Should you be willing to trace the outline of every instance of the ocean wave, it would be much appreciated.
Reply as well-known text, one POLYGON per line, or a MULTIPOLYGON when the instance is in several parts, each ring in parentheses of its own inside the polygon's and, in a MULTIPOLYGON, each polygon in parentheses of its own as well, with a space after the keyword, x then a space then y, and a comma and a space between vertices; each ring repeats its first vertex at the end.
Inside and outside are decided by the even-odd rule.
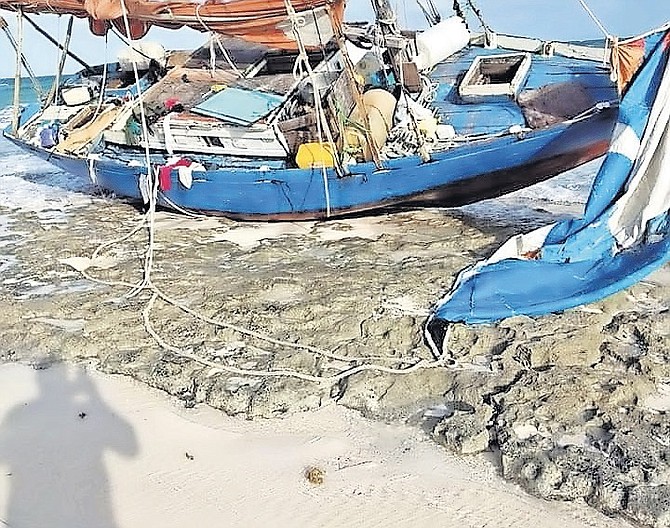
POLYGON ((4 129, 11 124, 13 116, 13 109, 10 105, 9 107, 0 108, 0 129, 4 129))

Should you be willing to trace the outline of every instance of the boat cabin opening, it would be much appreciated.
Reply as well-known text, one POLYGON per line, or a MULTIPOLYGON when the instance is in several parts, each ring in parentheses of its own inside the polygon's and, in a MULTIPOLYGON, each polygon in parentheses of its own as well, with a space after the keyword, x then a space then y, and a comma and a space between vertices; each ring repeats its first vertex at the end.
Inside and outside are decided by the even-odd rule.
POLYGON ((479 56, 475 58, 465 75, 459 87, 459 94, 466 100, 471 99, 476 100, 482 97, 515 97, 526 78, 530 69, 531 57, 527 52, 520 54, 503 54, 487 56, 479 56))

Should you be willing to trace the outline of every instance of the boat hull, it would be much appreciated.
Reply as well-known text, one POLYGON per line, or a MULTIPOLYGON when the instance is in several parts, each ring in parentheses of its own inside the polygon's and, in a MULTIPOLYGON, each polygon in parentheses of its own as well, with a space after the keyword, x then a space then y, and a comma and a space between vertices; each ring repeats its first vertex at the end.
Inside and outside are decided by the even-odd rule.
MULTIPOLYGON (((458 206, 505 194, 549 178, 602 155, 607 151, 617 114, 617 108, 606 108, 582 119, 515 135, 509 134, 452 148, 435 154, 428 163, 415 156, 387 161, 382 170, 369 163, 350 166, 350 174, 340 178, 333 169, 269 169, 227 168, 192 173, 192 183, 189 189, 179 181, 177 169, 171 172, 169 182, 159 193, 159 204, 167 208, 193 210, 239 219, 286 220, 327 218, 395 207, 458 206)), ((135 200, 141 199, 140 180, 144 168, 113 159, 88 160, 46 150, 7 135, 8 139, 64 170, 80 177, 90 178, 99 186, 120 196, 135 200)))

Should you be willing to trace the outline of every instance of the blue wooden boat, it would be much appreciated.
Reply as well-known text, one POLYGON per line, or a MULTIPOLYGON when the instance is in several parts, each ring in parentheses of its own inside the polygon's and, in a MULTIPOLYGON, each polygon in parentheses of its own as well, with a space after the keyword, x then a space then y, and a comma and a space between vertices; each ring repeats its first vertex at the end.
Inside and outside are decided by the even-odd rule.
MULTIPOLYGON (((413 61, 375 61, 375 57, 389 58, 390 47, 381 53, 369 52, 371 43, 361 43, 360 31, 346 46, 332 44, 309 56, 307 74, 301 80, 292 77, 293 61, 302 57, 226 39, 227 63, 218 64, 218 78, 211 73, 204 85, 198 74, 203 64, 184 62, 146 91, 146 97, 108 105, 114 116, 91 128, 87 141, 68 147, 40 144, 35 132, 61 114, 54 107, 23 117, 17 132, 5 131, 6 138, 72 174, 91 179, 102 188, 126 199, 146 201, 153 191, 160 207, 218 214, 237 219, 318 219, 398 207, 457 206, 501 195, 537 183, 606 153, 618 111, 618 91, 603 60, 603 47, 561 44, 495 34, 473 35, 437 63, 415 51, 413 61), (178 87, 182 92, 176 112, 162 108, 153 125, 129 140, 129 123, 141 128, 138 104, 161 106, 178 87), (252 76, 233 75, 230 58, 238 70, 255 72, 252 76), (340 94, 353 84, 360 93, 340 94), (372 129, 384 124, 380 141, 372 129), (410 116, 399 126, 401 112, 410 116), (216 97, 221 85, 227 97, 216 97), (195 97, 182 97, 187 88, 195 97), (329 125, 332 129, 327 139, 323 134, 329 125)), ((442 45, 458 22, 450 19, 430 29, 432 41, 442 45)), ((73 117, 66 112, 58 126, 65 129, 73 117)), ((69 130, 76 137, 77 126, 69 130)))

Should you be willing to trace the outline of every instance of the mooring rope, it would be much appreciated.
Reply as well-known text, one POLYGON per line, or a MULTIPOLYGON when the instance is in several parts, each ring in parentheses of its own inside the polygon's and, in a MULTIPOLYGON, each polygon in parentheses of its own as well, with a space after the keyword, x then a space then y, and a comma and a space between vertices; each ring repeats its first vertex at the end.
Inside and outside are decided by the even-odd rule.
MULTIPOLYGON (((128 240, 140 231, 147 230, 148 238, 142 280, 135 284, 120 280, 104 280, 94 277, 84 269, 76 268, 84 277, 92 282, 108 286, 129 288, 126 297, 135 297, 145 291, 152 293, 142 312, 143 323, 146 331, 162 349, 166 350, 178 357, 184 358, 211 369, 210 374, 224 372, 244 376, 267 378, 285 377, 321 384, 334 384, 358 373, 370 371, 394 375, 402 375, 432 368, 448 367, 452 369, 469 368, 452 361, 445 346, 443 354, 433 360, 408 358, 369 356, 346 356, 314 346, 274 338, 264 333, 231 323, 206 316, 167 294, 154 284, 152 277, 156 236, 156 212, 158 192, 157 171, 152 176, 152 169, 148 141, 144 141, 148 178, 153 177, 150 181, 150 198, 147 211, 142 218, 127 234, 99 245, 92 254, 92 260, 98 258, 106 249, 128 240), (288 350, 301 350, 347 365, 340 367, 331 364, 327 369, 336 369, 338 373, 330 375, 314 375, 292 369, 265 369, 243 368, 215 361, 169 343, 155 329, 151 320, 152 310, 159 299, 206 324, 227 329, 248 337, 288 350), (383 361, 406 366, 390 367, 379 363, 383 361)), ((141 118, 141 124, 146 138, 148 133, 137 64, 133 61, 141 118)), ((124 24, 129 35, 129 26, 125 4, 122 0, 124 24)))

